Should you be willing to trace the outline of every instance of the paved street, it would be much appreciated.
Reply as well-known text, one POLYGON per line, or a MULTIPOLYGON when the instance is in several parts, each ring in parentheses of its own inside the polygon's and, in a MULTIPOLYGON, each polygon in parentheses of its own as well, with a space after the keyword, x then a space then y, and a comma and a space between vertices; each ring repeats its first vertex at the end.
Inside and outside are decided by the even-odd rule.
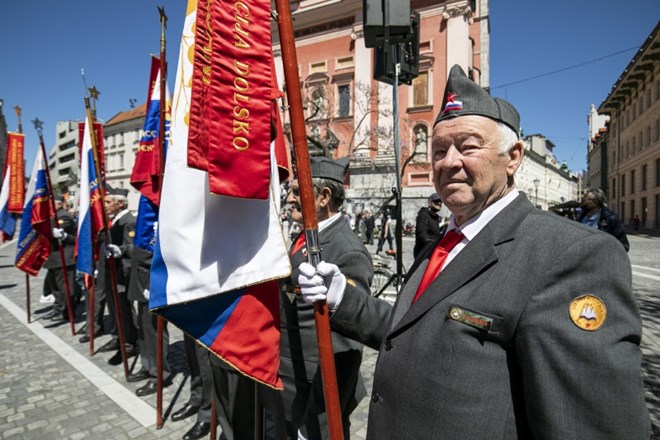
MULTIPOLYGON (((59 323, 37 320, 49 308, 39 303, 44 273, 30 280, 32 314, 34 322, 26 323, 26 276, 14 268, 15 244, 0 247, 0 329, 2 336, 0 347, 0 439, 180 439, 194 422, 194 417, 180 422, 169 421, 170 414, 186 402, 190 393, 181 331, 172 328, 169 359, 176 374, 173 385, 164 390, 165 425, 161 430, 156 429, 155 396, 139 398, 133 392, 144 383, 130 384, 124 380, 122 366, 112 367, 106 363, 112 353, 98 353, 90 359, 87 344, 80 344, 71 334, 68 322, 59 323)), ((642 235, 630 235, 634 287, 644 320, 643 350, 644 354, 643 374, 647 390, 647 400, 652 414, 655 438, 660 438, 660 238, 642 235)), ((369 398, 365 398, 352 417, 352 439, 365 439, 369 398)), ((370 392, 376 352, 366 349, 362 370, 370 392)), ((413 239, 405 237, 404 242, 404 267, 411 267, 413 239)), ((138 358, 131 358, 129 365, 136 372, 140 367, 138 358)), ((109 336, 101 336, 96 343, 97 348, 109 340, 109 336)), ((78 316, 76 328, 82 326, 82 319, 78 316)))

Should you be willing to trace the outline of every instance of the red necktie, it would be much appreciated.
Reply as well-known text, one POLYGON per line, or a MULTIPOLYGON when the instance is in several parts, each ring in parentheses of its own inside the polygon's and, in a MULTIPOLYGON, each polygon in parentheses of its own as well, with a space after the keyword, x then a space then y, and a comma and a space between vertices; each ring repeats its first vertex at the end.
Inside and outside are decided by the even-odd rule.
POLYGON ((305 235, 304 231, 299 234, 299 235, 294 242, 291 248, 290 255, 294 255, 297 252, 304 246, 305 242, 305 235))
POLYGON ((456 228, 447 232, 433 251, 431 255, 426 269, 413 300, 413 304, 418 299, 428 286, 439 274, 446 259, 450 252, 464 237, 456 228))

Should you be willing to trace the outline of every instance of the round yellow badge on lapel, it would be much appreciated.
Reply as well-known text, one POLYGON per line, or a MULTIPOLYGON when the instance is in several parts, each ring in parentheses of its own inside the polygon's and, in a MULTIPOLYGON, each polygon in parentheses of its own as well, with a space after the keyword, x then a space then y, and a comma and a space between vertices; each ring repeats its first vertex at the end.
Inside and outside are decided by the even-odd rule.
POLYGON ((58 219, 58 224, 62 225, 63 223, 64 225, 64 220, 62 219, 58 219))
POLYGON ((128 234, 128 236, 132 238, 133 237, 135 236, 135 232, 133 231, 129 231, 128 234))
POLYGON ((604 302, 594 295, 584 295, 573 300, 569 307, 569 312, 571 319, 575 325, 584 330, 589 331, 594 331, 599 329, 605 321, 607 312, 604 302))

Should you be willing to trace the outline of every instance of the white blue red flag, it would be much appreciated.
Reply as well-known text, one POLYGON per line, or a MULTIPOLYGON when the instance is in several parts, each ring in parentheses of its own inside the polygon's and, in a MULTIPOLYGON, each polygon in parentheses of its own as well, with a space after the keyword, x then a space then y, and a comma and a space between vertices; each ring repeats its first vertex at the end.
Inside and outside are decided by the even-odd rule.
MULTIPOLYGON (((244 199, 210 194, 208 172, 187 167, 187 157, 193 66, 188 56, 193 43, 197 1, 189 0, 183 32, 172 110, 171 141, 166 162, 159 217, 158 232, 151 273, 150 309, 192 336, 226 362, 251 378, 275 388, 281 388, 282 384, 278 376, 279 360, 279 306, 278 279, 289 275, 291 269, 278 215, 279 181, 275 152, 271 152, 271 178, 267 200, 244 199)), ((246 169, 243 179, 250 180, 250 171, 246 169)))
MULTIPOLYGON (((143 130, 143 135, 141 139, 131 177, 131 183, 141 194, 139 201, 138 212, 135 230, 134 245, 140 248, 153 253, 156 234, 155 227, 158 217, 158 205, 160 201, 160 194, 162 178, 160 167, 160 155, 165 155, 164 151, 160 151, 160 116, 161 112, 160 93, 161 88, 160 73, 160 60, 152 56, 152 62, 147 103, 147 108, 143 130)), ((165 133, 169 133, 171 122, 171 110, 169 89, 165 90, 166 102, 165 133)), ((165 140, 165 148, 167 148, 167 134, 165 140)))
POLYGON ((40 148, 37 155, 25 197, 25 203, 23 211, 23 219, 19 233, 15 263, 17 268, 29 274, 36 276, 50 254, 52 237, 50 220, 51 214, 49 195, 44 158, 40 148))
POLYGON ((81 153, 79 211, 78 227, 76 245, 76 271, 92 276, 94 272, 94 263, 98 256, 98 247, 97 240, 99 232, 103 229, 103 217, 104 213, 101 199, 98 175, 92 145, 92 141, 89 121, 84 125, 83 139, 81 153))

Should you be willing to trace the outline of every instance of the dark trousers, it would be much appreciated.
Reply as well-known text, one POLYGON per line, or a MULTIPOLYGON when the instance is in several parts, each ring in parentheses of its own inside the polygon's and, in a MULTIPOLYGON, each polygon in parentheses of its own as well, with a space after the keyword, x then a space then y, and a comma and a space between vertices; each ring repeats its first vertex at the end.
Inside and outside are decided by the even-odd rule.
MULTIPOLYGON (((66 312, 66 289, 64 281, 64 271, 60 268, 48 269, 44 283, 44 291, 49 292, 54 295, 53 311, 64 315, 66 312)), ((74 287, 75 277, 75 266, 68 266, 66 273, 69 287, 69 291, 72 297, 72 305, 73 303, 75 289, 74 287)))
MULTIPOLYGON (((144 302, 137 302, 138 332, 138 336, 140 344, 140 356, 143 369, 147 371, 151 377, 157 378, 157 315, 150 313, 148 309, 148 303, 144 302)), ((167 358, 169 342, 169 333, 166 321, 164 319, 163 332, 163 361, 162 365, 163 371, 163 381, 168 380, 171 375, 171 369, 167 358)))
MULTIPOLYGON (((124 335, 126 345, 135 346, 138 338, 135 313, 127 296, 126 286, 118 285, 118 299, 121 316, 124 335)), ((114 324, 110 332, 114 338, 118 338, 118 316, 115 303, 115 300, 112 289, 112 280, 110 275, 108 266, 103 267, 100 263, 95 295, 100 291, 107 304, 110 315, 113 319, 114 324)))
POLYGON ((189 403, 200 408, 197 414, 197 422, 203 422, 210 423, 211 419, 211 408, 213 396, 213 378, 211 370, 210 352, 201 345, 196 342, 195 339, 186 334, 184 340, 187 361, 190 372, 190 394, 189 403))

